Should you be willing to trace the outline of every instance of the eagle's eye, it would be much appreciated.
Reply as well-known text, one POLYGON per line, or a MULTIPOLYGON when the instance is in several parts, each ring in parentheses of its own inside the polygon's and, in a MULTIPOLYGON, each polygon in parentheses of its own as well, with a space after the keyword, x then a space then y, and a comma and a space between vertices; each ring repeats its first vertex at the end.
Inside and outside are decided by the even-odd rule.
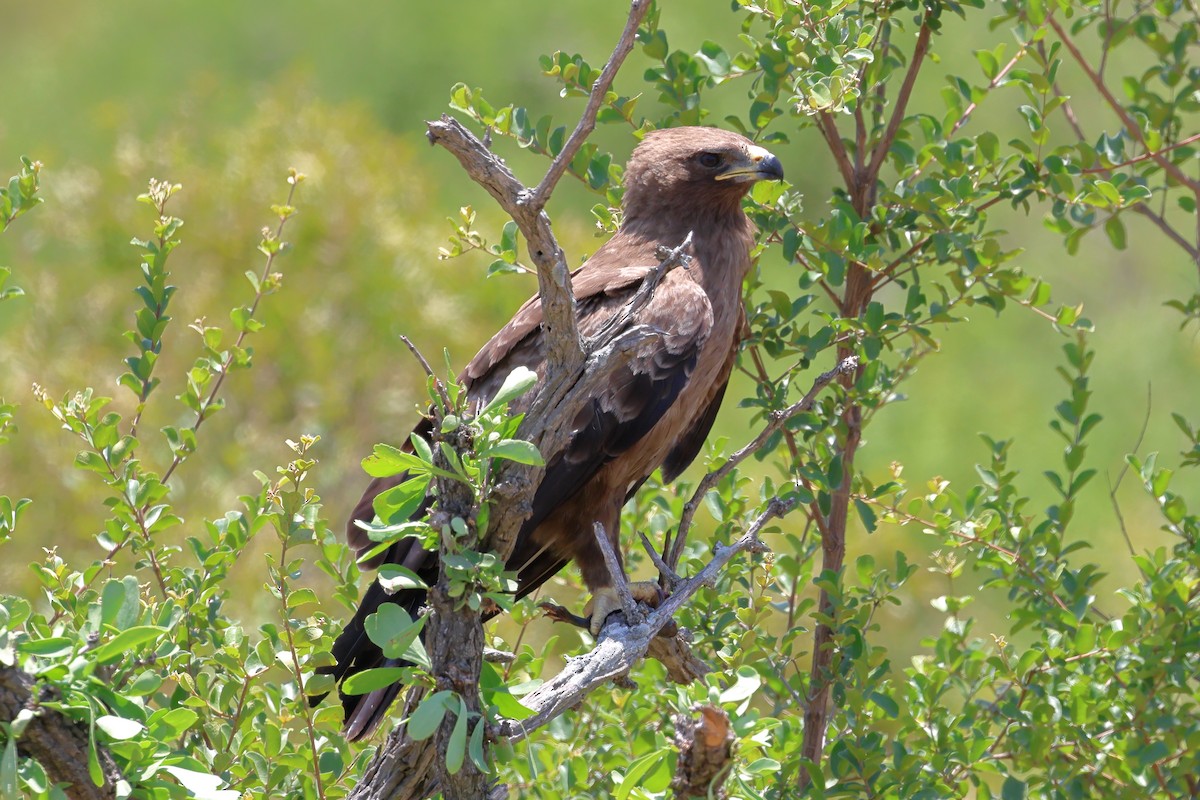
POLYGON ((703 152, 698 157, 698 161, 700 165, 706 168, 714 168, 721 163, 721 157, 719 154, 711 152, 703 152))

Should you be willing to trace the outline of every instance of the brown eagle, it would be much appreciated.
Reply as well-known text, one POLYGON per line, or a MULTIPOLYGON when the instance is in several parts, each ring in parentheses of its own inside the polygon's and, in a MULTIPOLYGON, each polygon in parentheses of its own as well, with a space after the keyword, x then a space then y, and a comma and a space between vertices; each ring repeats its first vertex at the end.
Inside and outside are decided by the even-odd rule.
MULTIPOLYGON (((778 158, 740 135, 707 127, 684 127, 650 132, 634 151, 626 169, 623 222, 618 232, 572 275, 581 335, 591 337, 622 307, 659 263, 658 248, 678 246, 692 233, 691 261, 667 273, 649 301, 634 316, 629 324, 652 326, 664 334, 646 339, 620 375, 595 386, 589 411, 578 418, 570 440, 560 453, 542 453, 548 465, 506 567, 517 573, 518 597, 529 594, 573 559, 593 597, 590 626, 597 633, 607 615, 620 607, 592 530, 600 521, 618 553, 619 510, 651 473, 661 467, 664 480, 673 481, 697 456, 719 410, 745 323, 741 287, 750 265, 753 229, 740 204, 754 181, 784 177, 778 158)), ((461 376, 473 402, 486 404, 514 368, 524 366, 541 375, 545 367, 541 303, 535 295, 475 356, 461 376)), ((384 603, 399 603, 414 619, 426 599, 423 590, 403 590, 389 595, 374 581, 364 593, 359 609, 334 644, 335 666, 328 671, 339 681, 363 670, 402 663, 386 657, 364 632, 364 620, 384 603)), ((402 687, 398 684, 362 695, 343 695, 346 735, 351 741, 371 734, 402 687)), ((428 585, 437 581, 437 555, 403 539, 364 566, 398 563, 416 572, 428 585)), ((372 520, 374 496, 404 480, 404 475, 372 480, 353 513, 346 534, 359 554, 374 546, 357 523, 372 520)), ((525 411, 517 400, 512 411, 525 411)))

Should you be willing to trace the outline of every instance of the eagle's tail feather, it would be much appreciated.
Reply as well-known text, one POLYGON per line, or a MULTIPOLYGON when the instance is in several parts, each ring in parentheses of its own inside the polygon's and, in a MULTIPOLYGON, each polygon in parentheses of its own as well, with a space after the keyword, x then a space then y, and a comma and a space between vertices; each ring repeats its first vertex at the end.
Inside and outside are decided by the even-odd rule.
MULTIPOLYGON (((409 662, 394 658, 386 658, 380 648, 368 636, 365 629, 365 619, 386 603, 396 603, 415 619, 426 600, 427 592, 422 589, 407 589, 388 595, 376 580, 368 587, 354 616, 335 641, 332 651, 336 663, 332 666, 321 668, 318 672, 331 675, 340 686, 345 679, 369 669, 406 666, 409 662)), ((368 736, 378 728, 404 684, 399 682, 364 694, 347 694, 338 689, 345 714, 344 733, 349 740, 354 741, 368 736)), ((323 695, 309 698, 313 706, 324 699, 323 695)))

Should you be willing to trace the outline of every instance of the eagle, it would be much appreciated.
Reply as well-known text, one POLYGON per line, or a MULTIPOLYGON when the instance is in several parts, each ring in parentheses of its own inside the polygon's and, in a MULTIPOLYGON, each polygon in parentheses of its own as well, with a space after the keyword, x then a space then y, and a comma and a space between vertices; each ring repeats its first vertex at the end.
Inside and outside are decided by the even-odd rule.
MULTIPOLYGON (((661 277, 661 283, 629 322, 658 331, 642 341, 621 371, 592 387, 592 395, 561 452, 542 454, 548 466, 534 493, 531 513, 520 529, 506 568, 517 575, 517 597, 529 594, 573 560, 592 595, 589 619, 593 634, 620 604, 593 529, 600 522, 617 552, 621 508, 656 468, 669 483, 695 459, 718 414, 745 326, 742 285, 749 268, 754 228, 742 209, 742 199, 757 180, 784 178, 781 163, 772 153, 736 133, 705 127, 680 127, 650 131, 633 151, 626 169, 622 221, 619 230, 571 275, 580 332, 586 339, 601 331, 659 266, 661 248, 678 248, 691 234, 690 259, 661 277)), ((472 404, 486 405, 514 369, 524 366, 542 377, 546 364, 542 306, 537 295, 527 301, 466 366, 461 378, 472 404)), ((403 663, 386 657, 365 633, 364 621, 384 603, 397 603, 415 618, 427 598, 424 589, 405 589, 389 595, 374 580, 332 649, 336 665, 325 669, 337 682, 364 670, 403 663)), ((361 695, 342 694, 347 739, 365 738, 378 727, 401 688, 399 683, 361 695)), ((365 569, 391 562, 405 566, 432 586, 438 575, 437 555, 406 538, 363 563, 365 569)), ((406 478, 402 475, 372 480, 346 525, 348 542, 361 555, 375 546, 360 525, 374 519, 373 498, 406 478)), ((634 596, 645 600, 657 594, 655 584, 633 584, 634 596)), ((522 397, 509 406, 513 412, 524 412, 522 397)), ((418 434, 429 435, 429 421, 417 426, 418 434)))

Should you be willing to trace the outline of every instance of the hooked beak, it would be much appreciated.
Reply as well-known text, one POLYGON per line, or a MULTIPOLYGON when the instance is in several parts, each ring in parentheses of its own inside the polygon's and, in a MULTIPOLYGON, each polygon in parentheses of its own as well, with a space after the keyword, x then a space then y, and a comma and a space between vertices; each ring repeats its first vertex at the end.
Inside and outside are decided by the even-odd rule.
POLYGON ((746 159, 730 164, 729 168, 715 178, 720 181, 747 182, 756 182, 762 180, 782 180, 784 176, 782 164, 776 156, 764 148, 752 144, 747 150, 746 159))

